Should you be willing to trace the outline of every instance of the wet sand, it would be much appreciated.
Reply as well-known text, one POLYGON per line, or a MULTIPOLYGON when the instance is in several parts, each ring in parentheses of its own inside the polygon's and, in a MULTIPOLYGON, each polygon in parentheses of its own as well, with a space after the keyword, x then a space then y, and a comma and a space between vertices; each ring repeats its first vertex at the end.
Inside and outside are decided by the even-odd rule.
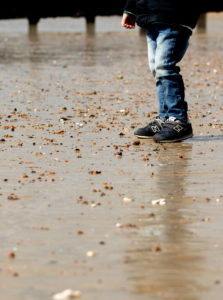
POLYGON ((27 33, 25 21, 0 21, 0 78, 1 82, 0 105, 1 110, 0 163, 0 213, 1 217, 0 248, 0 299, 12 300, 52 299, 53 295, 68 288, 81 291, 81 299, 92 300, 99 299, 142 300, 146 299, 195 300, 221 299, 223 290, 223 255, 222 226, 223 192, 222 188, 223 168, 222 152, 223 142, 223 47, 222 16, 210 15, 207 34, 195 33, 191 40, 191 45, 181 65, 194 133, 194 137, 182 143, 160 145, 148 140, 141 140, 139 145, 134 145, 133 129, 145 124, 157 114, 157 103, 153 79, 148 69, 145 37, 139 35, 137 31, 118 31, 120 18, 110 18, 113 31, 101 23, 94 37, 86 35, 83 29, 83 20, 57 19, 54 28, 52 19, 41 21, 39 32, 35 35, 27 33), (152 200, 165 199, 165 205, 153 205, 152 200))

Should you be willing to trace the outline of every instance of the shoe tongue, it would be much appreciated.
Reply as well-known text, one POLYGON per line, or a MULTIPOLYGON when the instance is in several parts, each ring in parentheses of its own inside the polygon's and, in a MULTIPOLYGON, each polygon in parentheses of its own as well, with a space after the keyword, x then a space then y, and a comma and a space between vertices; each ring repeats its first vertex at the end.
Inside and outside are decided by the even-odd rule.
POLYGON ((171 116, 171 117, 168 118, 168 121, 172 122, 176 121, 176 118, 171 116))

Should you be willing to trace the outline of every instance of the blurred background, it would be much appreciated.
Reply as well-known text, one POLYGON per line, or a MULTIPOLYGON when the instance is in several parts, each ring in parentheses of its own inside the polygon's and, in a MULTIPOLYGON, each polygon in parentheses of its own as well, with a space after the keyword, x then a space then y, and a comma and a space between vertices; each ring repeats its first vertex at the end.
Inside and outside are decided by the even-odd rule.
MULTIPOLYGON (((53 3, 41 1, 29 3, 22 3, 14 1, 4 5, 4 9, 0 10, 0 32, 7 30, 25 31, 30 29, 31 27, 37 31, 80 32, 88 31, 90 33, 95 32, 118 31, 123 30, 120 25, 120 20, 126 0, 120 0, 112 1, 111 3, 99 0, 93 2, 86 0, 81 1, 63 1, 63 5, 60 3, 53 3), (6 20, 11 20, 10 25, 6 20)), ((220 22, 222 21, 223 17, 222 10, 223 12, 223 5, 218 1, 214 1, 206 6, 202 2, 203 10, 208 13, 202 13, 198 27, 201 30, 210 30, 209 20, 213 21, 212 27, 216 30, 221 30, 220 22)))

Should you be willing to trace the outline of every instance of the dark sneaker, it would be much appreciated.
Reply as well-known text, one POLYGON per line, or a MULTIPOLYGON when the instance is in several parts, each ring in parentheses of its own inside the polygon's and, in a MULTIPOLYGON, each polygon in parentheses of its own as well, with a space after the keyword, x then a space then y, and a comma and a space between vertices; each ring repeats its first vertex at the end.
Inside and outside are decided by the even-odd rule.
POLYGON ((169 117, 165 122, 162 127, 162 130, 153 137, 154 141, 158 143, 167 143, 176 142, 192 137, 193 135, 192 127, 190 122, 188 121, 184 123, 174 117, 169 117))
POLYGON ((156 134, 162 129, 162 124, 164 123, 158 116, 156 119, 152 121, 146 126, 142 128, 137 129, 134 133, 138 138, 141 138, 146 139, 151 138, 156 134))

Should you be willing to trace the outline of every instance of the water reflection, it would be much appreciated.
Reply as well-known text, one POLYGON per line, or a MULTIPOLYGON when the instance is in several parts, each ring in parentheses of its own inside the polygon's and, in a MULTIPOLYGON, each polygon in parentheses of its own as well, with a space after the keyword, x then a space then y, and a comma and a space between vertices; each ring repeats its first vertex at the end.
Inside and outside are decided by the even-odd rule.
MULTIPOLYGON (((166 198, 166 206, 152 206, 150 201, 145 207, 144 213, 135 216, 138 228, 134 234, 133 242, 127 252, 127 266, 129 274, 129 278, 134 286, 134 293, 147 296, 149 295, 161 299, 182 299, 182 293, 185 299, 198 299, 195 292, 199 291, 199 277, 202 273, 198 271, 202 267, 203 259, 199 249, 199 242, 190 230, 190 225, 193 215, 190 211, 194 200, 187 196, 187 168, 191 161, 191 155, 193 144, 189 143, 182 143, 161 148, 158 161, 159 165, 154 172, 153 186, 152 195, 153 199, 166 198)), ((151 193, 147 198, 151 200, 151 193)))
POLYGON ((89 34, 89 33, 85 35, 85 44, 83 48, 83 56, 85 59, 84 66, 90 67, 95 66, 96 62, 97 50, 98 52, 97 45, 97 36, 93 35, 95 34, 89 34))
POLYGON ((91 36, 91 37, 95 35, 95 23, 91 22, 86 22, 86 32, 89 37, 91 36))
POLYGON ((33 24, 29 25, 28 38, 29 36, 30 41, 38 41, 38 26, 36 25, 31 25, 33 24))

